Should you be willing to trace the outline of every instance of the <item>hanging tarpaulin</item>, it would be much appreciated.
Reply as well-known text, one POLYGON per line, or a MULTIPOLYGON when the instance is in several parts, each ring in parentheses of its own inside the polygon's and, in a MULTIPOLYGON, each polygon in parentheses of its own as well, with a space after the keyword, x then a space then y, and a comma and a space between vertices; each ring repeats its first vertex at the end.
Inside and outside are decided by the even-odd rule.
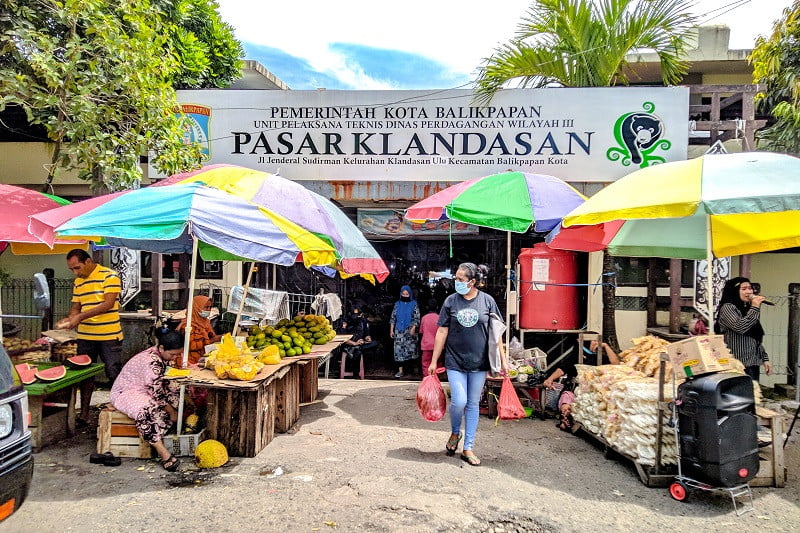
MULTIPOLYGON (((708 314, 709 304, 709 286, 707 280, 708 275, 707 260, 695 261, 694 290, 695 294, 694 307, 707 321, 709 318, 708 314)), ((719 302, 724 284, 730 278, 731 264, 731 257, 725 257, 723 258, 714 258, 712 264, 712 292, 713 296, 711 308, 716 309, 719 302)))
MULTIPOLYGON (((289 318, 289 314, 288 293, 281 291, 274 291, 249 287, 245 299, 244 306, 241 311, 242 315, 265 320, 270 323, 274 323, 285 318, 289 318)), ((242 296, 244 293, 244 289, 241 285, 232 287, 229 299, 228 308, 232 310, 238 310, 241 305, 242 296)))
POLYGON ((119 298, 120 307, 124 306, 132 300, 141 290, 141 255, 140 251, 124 248, 111 248, 111 263, 110 267, 118 273, 122 283, 122 289, 119 298))

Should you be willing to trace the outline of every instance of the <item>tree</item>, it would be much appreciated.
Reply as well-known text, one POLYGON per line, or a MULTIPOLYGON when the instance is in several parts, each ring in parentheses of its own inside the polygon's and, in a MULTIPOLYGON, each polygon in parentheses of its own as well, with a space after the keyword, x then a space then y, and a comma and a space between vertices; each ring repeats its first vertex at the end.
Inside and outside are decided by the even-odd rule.
POLYGON ((140 154, 151 152, 154 165, 159 171, 169 174, 197 167, 201 159, 200 146, 182 143, 185 119, 176 112, 178 106, 173 84, 200 86, 229 83, 239 65, 240 46, 232 46, 230 33, 206 10, 195 16, 182 11, 200 6, 202 0, 30 0, 24 3, 13 0, 0 0, 0 40, 0 112, 8 105, 20 106, 26 113, 29 123, 43 125, 52 143, 52 153, 45 188, 63 171, 75 170, 94 190, 127 188, 141 178, 140 154), (202 34, 204 39, 222 35, 220 46, 182 47, 174 43, 201 42, 192 29, 216 28, 202 34), (205 62, 196 60, 197 48, 220 56, 205 62), (182 36, 184 41, 170 40, 176 35, 182 36))
MULTIPOLYGON (((683 60, 695 18, 686 13, 692 3, 685 0, 535 0, 520 24, 516 38, 500 48, 480 67, 475 89, 479 101, 488 102, 493 95, 513 80, 518 80, 521 87, 595 87, 627 84, 623 69, 628 66, 626 55, 639 49, 653 49, 660 58, 663 82, 668 85, 678 83, 688 70, 688 63, 683 60)), ((615 323, 614 286, 606 283, 603 292, 603 329, 606 340, 615 350, 619 349, 615 323)), ((613 272, 613 260, 606 254, 604 258, 604 272, 613 272)))
POLYGON ((775 23, 772 34, 767 40, 760 36, 749 59, 753 66, 755 83, 766 84, 766 91, 757 95, 757 106, 761 112, 772 115, 776 119, 775 124, 759 132, 759 147, 771 151, 787 152, 796 154, 800 152, 800 0, 796 0, 783 11, 783 18, 775 23))
POLYGON ((173 87, 177 89, 206 88, 221 88, 229 86, 231 82, 241 77, 241 58, 245 55, 241 43, 235 39, 232 27, 221 20, 218 12, 219 4, 214 0, 160 0, 165 16, 165 23, 170 36, 169 43, 178 60, 178 70, 173 77, 173 87))

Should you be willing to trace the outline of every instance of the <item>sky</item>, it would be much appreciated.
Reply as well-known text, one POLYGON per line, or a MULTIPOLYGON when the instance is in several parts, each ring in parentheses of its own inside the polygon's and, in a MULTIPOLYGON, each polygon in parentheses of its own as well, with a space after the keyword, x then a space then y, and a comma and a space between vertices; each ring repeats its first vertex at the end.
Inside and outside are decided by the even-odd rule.
MULTIPOLYGON (((530 5, 530 0, 502 0, 489 3, 475 0, 406 0, 402 2, 388 2, 360 0, 294 0, 286 2, 255 2, 251 0, 218 0, 220 17, 234 28, 235 35, 244 45, 246 58, 257 60, 292 89, 299 90, 321 88, 359 90, 456 88, 469 86, 476 76, 477 68, 499 46, 509 41, 515 34, 518 24, 530 5)), ((731 28, 730 49, 751 49, 758 35, 768 36, 790 0, 696 0, 694 13, 700 16, 701 25, 725 24, 731 28)))

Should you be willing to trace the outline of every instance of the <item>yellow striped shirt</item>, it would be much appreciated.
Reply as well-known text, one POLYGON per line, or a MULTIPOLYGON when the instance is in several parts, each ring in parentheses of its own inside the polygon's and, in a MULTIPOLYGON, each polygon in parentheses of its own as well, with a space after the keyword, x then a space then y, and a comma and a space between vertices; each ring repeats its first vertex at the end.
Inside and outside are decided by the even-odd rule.
MULTIPOLYGON (((114 293, 118 296, 122 289, 121 281, 116 272, 98 264, 91 274, 86 278, 76 278, 74 284, 72 302, 81 304, 81 312, 85 312, 102 303, 105 294, 114 293)), ((79 339, 100 341, 107 340, 119 340, 123 338, 119 314, 119 302, 118 297, 110 311, 83 320, 78 326, 76 335, 79 339)))

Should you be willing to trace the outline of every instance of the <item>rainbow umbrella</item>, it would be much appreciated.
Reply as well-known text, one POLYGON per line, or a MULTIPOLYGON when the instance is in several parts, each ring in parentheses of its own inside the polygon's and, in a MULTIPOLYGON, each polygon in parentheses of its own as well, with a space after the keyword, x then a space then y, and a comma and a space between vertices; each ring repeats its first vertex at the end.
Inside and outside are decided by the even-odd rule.
POLYGON ((377 252, 353 222, 331 201, 295 182, 273 174, 234 165, 220 164, 206 166, 198 170, 172 176, 174 182, 183 184, 200 182, 207 186, 221 190, 278 214, 333 244, 339 258, 334 266, 343 276, 360 275, 371 281, 376 279, 381 283, 389 274, 389 270, 377 252))
MULTIPOLYGON (((732 154, 710 154, 694 159, 657 165, 638 170, 609 185, 564 217, 561 226, 546 238, 550 247, 586 251, 606 250, 613 255, 694 259, 706 259, 710 270, 713 258, 754 253, 800 246, 800 159, 788 155, 766 152, 747 152, 732 154)), ((709 317, 713 322, 713 309, 709 309, 709 317)))
POLYGON ((247 259, 291 266, 301 252, 307 266, 335 264, 336 256, 332 246, 318 237, 278 215, 214 188, 206 187, 200 183, 145 188, 94 198, 31 216, 31 231, 48 243, 52 237, 81 237, 92 240, 104 238, 109 245, 162 253, 191 253, 195 240, 202 257, 207 260, 226 259, 247 259), (63 222, 66 216, 77 215, 63 222))
MULTIPOLYGON (((413 205, 406 210, 405 218, 414 221, 449 219, 507 232, 507 295, 510 291, 511 267, 511 232, 523 233, 532 228, 538 232, 549 231, 559 224, 562 217, 587 199, 565 181, 553 176, 510 171, 460 182, 413 205)), ((511 319, 507 303, 506 324, 511 319)), ((509 343, 510 327, 506 331, 506 342, 509 343)))

